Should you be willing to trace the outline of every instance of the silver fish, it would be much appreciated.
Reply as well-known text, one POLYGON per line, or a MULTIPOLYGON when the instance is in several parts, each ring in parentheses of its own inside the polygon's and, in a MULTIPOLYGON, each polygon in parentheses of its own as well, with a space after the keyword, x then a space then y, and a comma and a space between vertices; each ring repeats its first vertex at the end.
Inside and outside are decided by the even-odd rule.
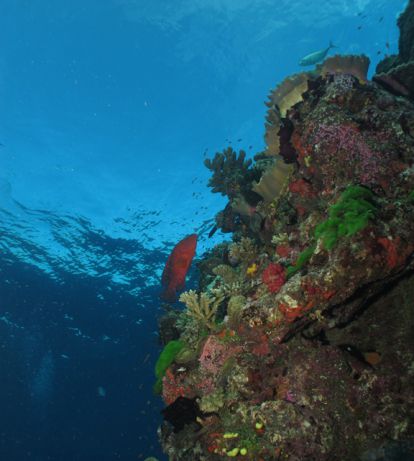
POLYGON ((330 42, 328 47, 325 49, 314 52, 302 58, 299 63, 300 66, 309 66, 314 65, 324 60, 331 48, 335 48, 336 46, 330 42))

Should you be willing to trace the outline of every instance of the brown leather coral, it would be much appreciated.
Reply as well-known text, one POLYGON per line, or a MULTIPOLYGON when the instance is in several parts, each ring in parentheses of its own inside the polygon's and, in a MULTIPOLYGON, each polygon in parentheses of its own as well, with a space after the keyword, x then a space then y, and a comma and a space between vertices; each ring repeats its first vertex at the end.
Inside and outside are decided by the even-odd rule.
POLYGON ((317 72, 324 76, 331 74, 350 74, 358 78, 361 82, 365 82, 367 79, 367 74, 370 62, 369 57, 362 55, 336 55, 331 57, 330 57, 317 67, 317 72))
POLYGON ((264 172, 259 182, 254 184, 253 190, 261 196, 262 196, 265 202, 271 202, 282 193, 286 186, 289 178, 293 170, 293 165, 285 163, 281 157, 277 156, 276 163, 264 172))
POLYGON ((302 100, 302 95, 308 88, 307 82, 311 75, 310 73, 299 73, 291 76, 283 80, 269 95, 269 100, 265 103, 269 108, 266 115, 265 132, 265 140, 267 147, 265 154, 269 156, 275 156, 279 154, 280 141, 279 138, 279 131, 281 118, 286 117, 287 111, 294 105, 302 100))

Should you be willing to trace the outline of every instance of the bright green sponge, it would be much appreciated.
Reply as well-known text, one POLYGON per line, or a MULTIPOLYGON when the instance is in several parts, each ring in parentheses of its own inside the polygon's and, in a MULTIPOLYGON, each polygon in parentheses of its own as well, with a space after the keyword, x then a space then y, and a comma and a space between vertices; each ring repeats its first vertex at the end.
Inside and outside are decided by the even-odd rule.
POLYGON ((172 364, 175 358, 184 346, 184 342, 179 340, 172 340, 166 344, 159 357, 155 365, 155 374, 157 379, 154 385, 154 392, 158 394, 162 392, 162 379, 164 376, 168 367, 172 364))

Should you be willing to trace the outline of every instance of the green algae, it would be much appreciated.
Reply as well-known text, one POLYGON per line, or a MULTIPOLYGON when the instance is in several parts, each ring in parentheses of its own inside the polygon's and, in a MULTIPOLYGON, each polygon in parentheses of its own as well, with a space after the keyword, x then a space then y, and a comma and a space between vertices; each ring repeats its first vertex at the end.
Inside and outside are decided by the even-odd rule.
POLYGON ((324 246, 327 250, 331 250, 337 243, 340 238, 352 236, 366 227, 371 220, 375 217, 377 210, 377 206, 374 201, 374 195, 369 189, 359 186, 349 186, 341 195, 337 203, 331 206, 328 211, 329 218, 325 221, 319 224, 315 229, 315 237, 322 240, 324 246))
MULTIPOLYGON (((321 239, 326 249, 331 250, 337 243, 340 238, 352 236, 367 226, 369 221, 375 217, 377 210, 377 206, 374 200, 374 195, 369 189, 359 186, 349 186, 341 195, 338 201, 328 209, 328 219, 316 226, 314 233, 315 239, 321 239)), ((287 267, 285 275, 289 278, 302 269, 312 256, 316 247, 315 243, 300 253, 295 264, 287 267)))
POLYGON ((286 268, 286 275, 288 278, 290 277, 303 268, 303 267, 309 260, 313 254, 316 247, 316 245, 312 245, 304 250, 300 253, 295 264, 286 268))

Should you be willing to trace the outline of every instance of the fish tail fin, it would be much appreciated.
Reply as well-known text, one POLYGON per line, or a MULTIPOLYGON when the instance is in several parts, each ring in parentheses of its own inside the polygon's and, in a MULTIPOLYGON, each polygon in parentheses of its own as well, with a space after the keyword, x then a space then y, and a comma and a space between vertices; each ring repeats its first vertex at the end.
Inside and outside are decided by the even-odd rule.
POLYGON ((160 295, 160 299, 163 301, 171 303, 174 303, 177 299, 176 290, 173 288, 169 286, 167 286, 162 292, 160 295))

